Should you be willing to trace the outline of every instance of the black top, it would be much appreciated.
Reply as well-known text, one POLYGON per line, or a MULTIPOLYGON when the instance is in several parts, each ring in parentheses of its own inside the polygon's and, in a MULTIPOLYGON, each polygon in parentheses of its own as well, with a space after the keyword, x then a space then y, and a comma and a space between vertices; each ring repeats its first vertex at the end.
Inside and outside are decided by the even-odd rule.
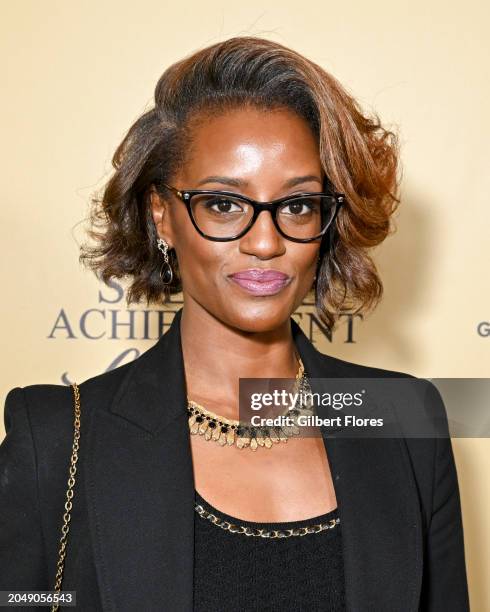
POLYGON ((338 508, 322 515, 300 521, 260 523, 235 518, 214 508, 196 492, 194 578, 194 608, 195 612, 246 611, 320 611, 339 612, 345 610, 344 595, 344 581, 340 523, 338 508), (215 523, 227 520, 236 531, 230 531, 215 523), (283 537, 262 537, 257 535, 261 529, 270 535, 279 534, 283 537), (286 537, 291 528, 305 534, 286 537), (212 513, 216 518, 209 518, 207 513, 212 513), (305 533, 308 526, 311 532, 305 533))

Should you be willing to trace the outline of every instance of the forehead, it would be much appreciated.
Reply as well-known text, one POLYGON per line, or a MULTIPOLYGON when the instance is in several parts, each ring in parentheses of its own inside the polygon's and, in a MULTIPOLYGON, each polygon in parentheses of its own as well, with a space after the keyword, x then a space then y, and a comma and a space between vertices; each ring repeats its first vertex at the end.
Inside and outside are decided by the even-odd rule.
POLYGON ((261 172, 287 174, 301 173, 306 174, 316 173, 321 176, 321 165, 317 139, 308 122, 290 109, 259 109, 252 107, 244 107, 216 114, 201 114, 189 123, 189 147, 183 173, 189 179, 196 179, 204 173, 210 174, 225 173, 245 178, 261 172))

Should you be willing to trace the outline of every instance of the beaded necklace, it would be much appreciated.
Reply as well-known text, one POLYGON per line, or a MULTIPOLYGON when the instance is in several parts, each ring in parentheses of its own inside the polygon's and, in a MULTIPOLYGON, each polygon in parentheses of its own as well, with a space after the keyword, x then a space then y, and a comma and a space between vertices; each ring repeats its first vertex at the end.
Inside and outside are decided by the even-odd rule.
POLYGON ((312 391, 301 359, 298 354, 299 367, 295 382, 293 393, 298 393, 295 404, 287 413, 290 418, 291 425, 279 425, 270 427, 254 426, 245 422, 226 418, 208 410, 203 406, 191 400, 188 400, 188 421, 191 435, 202 435, 205 440, 217 442, 220 446, 235 445, 239 448, 249 448, 254 451, 259 447, 270 448, 280 442, 287 442, 289 437, 299 434, 300 428, 297 424, 298 417, 302 415, 309 416, 314 414, 310 402, 302 400, 312 391))

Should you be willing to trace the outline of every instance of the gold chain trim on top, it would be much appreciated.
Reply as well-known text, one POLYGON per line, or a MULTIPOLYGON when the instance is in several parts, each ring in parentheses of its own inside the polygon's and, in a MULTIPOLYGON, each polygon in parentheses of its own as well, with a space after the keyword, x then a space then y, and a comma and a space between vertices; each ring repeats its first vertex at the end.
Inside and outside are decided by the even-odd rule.
POLYGON ((235 533, 243 534, 249 536, 267 538, 281 538, 297 536, 303 536, 308 534, 317 533, 333 528, 341 522, 339 517, 333 518, 327 522, 293 528, 268 530, 264 528, 253 528, 248 526, 231 523, 218 517, 213 513, 208 511, 200 504, 195 504, 195 511, 203 518, 208 520, 212 523, 225 530, 235 533))
POLYGON ((249 448, 254 451, 259 447, 269 448, 280 442, 287 442, 289 437, 299 434, 301 428, 296 424, 297 418, 301 415, 309 416, 314 414, 310 403, 303 403, 302 398, 312 391, 305 373, 303 362, 298 354, 299 368, 295 380, 293 393, 297 392, 300 399, 287 413, 293 425, 266 427, 254 426, 247 423, 226 418, 208 410, 203 406, 191 400, 188 400, 188 421, 191 435, 199 434, 203 436, 205 440, 216 442, 222 446, 236 445, 238 449, 249 448))

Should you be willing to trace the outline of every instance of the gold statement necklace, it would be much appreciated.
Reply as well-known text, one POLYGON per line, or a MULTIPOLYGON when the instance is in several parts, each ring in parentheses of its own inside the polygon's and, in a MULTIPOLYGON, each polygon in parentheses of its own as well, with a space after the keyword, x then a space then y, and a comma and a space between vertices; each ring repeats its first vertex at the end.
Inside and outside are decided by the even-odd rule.
POLYGON ((289 437, 299 434, 301 428, 297 424, 298 417, 302 415, 309 416, 314 414, 311 399, 311 389, 301 358, 297 355, 299 367, 295 380, 293 392, 298 394, 293 407, 286 411, 290 424, 267 427, 252 425, 243 421, 228 419, 208 410, 203 406, 189 399, 187 408, 189 428, 192 435, 202 435, 205 440, 217 442, 221 446, 234 445, 238 448, 249 448, 254 451, 259 447, 269 448, 280 442, 287 442, 289 437))

